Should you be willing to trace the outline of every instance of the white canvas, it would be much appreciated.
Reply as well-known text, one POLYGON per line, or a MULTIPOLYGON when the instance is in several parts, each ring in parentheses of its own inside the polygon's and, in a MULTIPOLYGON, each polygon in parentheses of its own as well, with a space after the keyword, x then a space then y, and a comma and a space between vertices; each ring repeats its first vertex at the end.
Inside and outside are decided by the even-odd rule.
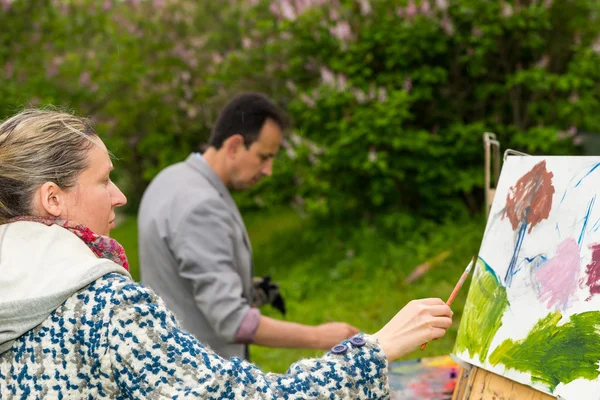
POLYGON ((454 351, 459 359, 545 392, 568 399, 600 399, 600 311, 600 157, 557 157, 511 156, 505 161, 479 253, 479 260, 473 276, 454 351))

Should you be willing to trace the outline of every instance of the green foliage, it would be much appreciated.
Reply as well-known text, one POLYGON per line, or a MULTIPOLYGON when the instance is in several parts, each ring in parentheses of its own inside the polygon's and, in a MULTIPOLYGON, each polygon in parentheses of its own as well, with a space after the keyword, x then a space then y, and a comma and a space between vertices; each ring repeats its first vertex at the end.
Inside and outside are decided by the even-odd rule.
MULTIPOLYGON (((408 3, 395 0, 372 1, 368 11, 358 5, 366 3, 348 0, 302 10, 282 12, 275 24, 255 23, 251 38, 254 45, 228 59, 216 76, 225 82, 251 78, 258 83, 270 79, 273 94, 287 105, 296 123, 287 154, 279 164, 287 173, 275 176, 270 187, 260 187, 261 193, 293 183, 307 211, 338 222, 403 210, 438 220, 450 215, 479 210, 482 203, 483 170, 482 134, 488 130, 497 134, 503 146, 534 154, 573 154, 576 150, 572 139, 577 130, 598 132, 598 73, 591 66, 599 61, 598 50, 598 3, 590 1, 498 2, 471 0, 408 3)), ((268 16, 257 11, 256 22, 268 16)))
POLYGON ((252 191, 236 195, 243 208, 292 202, 311 214, 333 221, 372 220, 386 213, 405 212, 435 220, 480 210, 482 202, 482 133, 495 132, 504 146, 535 154, 572 154, 577 132, 600 132, 599 3, 593 0, 530 0, 510 1, 464 0, 336 0, 331 2, 274 0, 217 2, 205 0, 99 1, 16 0, 3 3, 0 13, 0 116, 8 116, 24 105, 59 104, 96 119, 100 133, 119 160, 115 178, 128 195, 133 212, 146 185, 163 167, 183 159, 207 139, 218 109, 238 90, 265 90, 289 111, 296 124, 276 164, 275 176, 252 191))

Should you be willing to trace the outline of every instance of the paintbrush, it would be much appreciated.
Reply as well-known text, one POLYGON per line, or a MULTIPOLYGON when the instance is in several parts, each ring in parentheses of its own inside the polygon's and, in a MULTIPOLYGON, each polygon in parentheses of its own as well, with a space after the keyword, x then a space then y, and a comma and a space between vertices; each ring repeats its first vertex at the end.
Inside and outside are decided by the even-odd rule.
MULTIPOLYGON (((446 303, 446 305, 450 306, 454 300, 458 292, 464 283, 469 274, 471 270, 475 265, 478 259, 478 255, 473 257, 471 262, 468 265, 457 283, 452 292, 446 303)), ((427 343, 423 343, 420 349, 423 351, 427 343)))

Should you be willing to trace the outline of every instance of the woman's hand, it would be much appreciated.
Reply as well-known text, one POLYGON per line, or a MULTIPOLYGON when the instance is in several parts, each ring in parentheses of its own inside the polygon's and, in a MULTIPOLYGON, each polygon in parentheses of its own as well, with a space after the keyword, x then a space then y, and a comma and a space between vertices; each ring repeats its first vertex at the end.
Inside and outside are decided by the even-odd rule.
POLYGON ((413 351, 418 346, 429 341, 441 338, 452 324, 452 312, 449 306, 448 307, 442 299, 430 298, 428 299, 414 300, 410 302, 395 315, 383 328, 374 335, 378 340, 389 361, 392 361, 413 351))

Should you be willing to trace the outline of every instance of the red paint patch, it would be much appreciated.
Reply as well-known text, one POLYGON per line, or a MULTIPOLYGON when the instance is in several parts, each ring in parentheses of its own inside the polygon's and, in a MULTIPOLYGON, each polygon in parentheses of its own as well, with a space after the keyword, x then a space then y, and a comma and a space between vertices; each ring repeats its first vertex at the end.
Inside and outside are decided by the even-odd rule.
POLYGON ((552 184, 553 173, 546 170, 546 161, 544 160, 537 164, 527 173, 520 178, 515 185, 511 187, 507 196, 506 205, 502 217, 503 218, 507 215, 511 223, 513 230, 517 230, 521 222, 525 222, 529 227, 528 233, 530 233, 533 227, 543 220, 548 218, 550 212, 552 207, 552 198, 555 190, 552 184))
POLYGON ((591 263, 586 266, 587 281, 586 283, 589 288, 590 292, 590 296, 585 300, 589 301, 593 295, 600 293, 600 244, 594 244, 589 246, 590 250, 592 250, 592 259, 591 263))

